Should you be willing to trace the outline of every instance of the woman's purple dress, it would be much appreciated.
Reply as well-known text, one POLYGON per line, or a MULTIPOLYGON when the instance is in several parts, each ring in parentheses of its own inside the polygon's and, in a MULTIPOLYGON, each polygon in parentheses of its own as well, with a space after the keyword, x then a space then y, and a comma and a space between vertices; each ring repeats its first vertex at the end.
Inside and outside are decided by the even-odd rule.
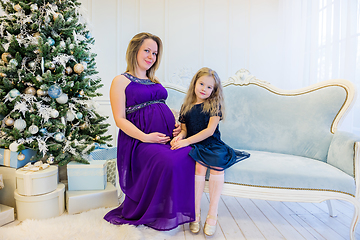
MULTIPOLYGON (((169 144, 144 143, 136 139, 130 137, 120 130, 118 137, 117 159, 120 185, 122 190, 125 194, 125 200, 119 207, 107 213, 103 218, 113 224, 126 224, 139 225, 143 224, 152 228, 163 231, 175 228, 179 225, 195 220, 194 197, 194 185, 195 161, 189 156, 190 146, 176 150, 171 150, 169 144)), ((131 80, 125 91, 126 97, 127 119, 145 133, 159 132, 171 137, 175 122, 174 116, 168 106, 162 102, 167 98, 167 90, 160 84, 155 84, 148 80, 138 79, 127 73, 122 74, 131 80)))

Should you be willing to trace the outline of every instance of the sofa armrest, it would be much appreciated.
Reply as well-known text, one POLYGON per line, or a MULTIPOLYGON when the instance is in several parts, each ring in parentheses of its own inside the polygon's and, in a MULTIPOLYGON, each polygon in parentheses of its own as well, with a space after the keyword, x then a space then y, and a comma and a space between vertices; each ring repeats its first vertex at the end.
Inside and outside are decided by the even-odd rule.
POLYGON ((360 142, 360 137, 355 135, 351 133, 341 131, 337 131, 334 135, 329 148, 327 159, 327 163, 328 163, 340 169, 351 176, 355 177, 355 147, 356 142, 360 142))

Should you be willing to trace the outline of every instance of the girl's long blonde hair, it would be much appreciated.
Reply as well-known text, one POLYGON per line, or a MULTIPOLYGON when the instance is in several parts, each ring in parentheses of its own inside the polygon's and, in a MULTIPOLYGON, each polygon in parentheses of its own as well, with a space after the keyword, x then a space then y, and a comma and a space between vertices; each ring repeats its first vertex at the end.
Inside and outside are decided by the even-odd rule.
POLYGON ((155 72, 159 67, 161 60, 163 48, 162 42, 160 38, 150 33, 144 32, 136 34, 129 43, 126 54, 126 58, 127 66, 126 72, 135 73, 135 70, 138 65, 137 60, 137 55, 139 50, 145 39, 150 39, 154 40, 157 44, 158 48, 156 60, 154 64, 145 72, 147 76, 152 82, 159 83, 155 76, 155 72))
POLYGON ((220 111, 222 112, 221 120, 224 119, 225 114, 225 110, 223 92, 221 81, 217 73, 213 70, 207 67, 203 67, 196 73, 192 79, 186 96, 180 112, 181 115, 185 115, 188 111, 189 112, 196 102, 197 98, 196 99, 195 88, 198 79, 203 76, 212 76, 215 82, 213 90, 211 94, 204 102, 202 111, 208 113, 212 116, 217 116, 220 111))

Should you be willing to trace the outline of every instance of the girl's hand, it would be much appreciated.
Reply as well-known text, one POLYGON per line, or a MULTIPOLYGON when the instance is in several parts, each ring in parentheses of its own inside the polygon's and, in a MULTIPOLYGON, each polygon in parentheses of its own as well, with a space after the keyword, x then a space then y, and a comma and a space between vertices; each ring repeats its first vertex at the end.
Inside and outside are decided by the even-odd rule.
POLYGON ((173 137, 179 136, 178 135, 181 131, 181 126, 177 123, 175 123, 175 127, 173 131, 173 137))
POLYGON ((170 142, 170 137, 165 135, 165 134, 157 132, 153 132, 153 133, 146 134, 146 137, 143 142, 152 143, 157 143, 166 144, 169 140, 170 142))
POLYGON ((172 147, 171 145, 171 150, 173 150, 188 146, 190 145, 188 140, 186 139, 181 139, 183 140, 179 140, 173 143, 172 147))
POLYGON ((172 146, 178 141, 182 139, 183 138, 179 135, 175 137, 171 140, 170 145, 172 146))

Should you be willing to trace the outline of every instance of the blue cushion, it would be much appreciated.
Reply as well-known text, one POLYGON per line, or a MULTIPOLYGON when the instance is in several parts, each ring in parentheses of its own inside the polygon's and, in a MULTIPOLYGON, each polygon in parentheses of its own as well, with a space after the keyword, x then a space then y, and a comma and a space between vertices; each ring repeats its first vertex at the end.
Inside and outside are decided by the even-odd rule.
POLYGON ((253 185, 267 187, 272 187, 296 189, 326 190, 347 193, 351 195, 355 195, 355 183, 354 178, 339 169, 321 161, 303 157, 283 154, 257 151, 247 151, 251 154, 250 158, 244 160, 237 163, 228 169, 225 170, 225 182, 235 183, 249 185, 253 185))

